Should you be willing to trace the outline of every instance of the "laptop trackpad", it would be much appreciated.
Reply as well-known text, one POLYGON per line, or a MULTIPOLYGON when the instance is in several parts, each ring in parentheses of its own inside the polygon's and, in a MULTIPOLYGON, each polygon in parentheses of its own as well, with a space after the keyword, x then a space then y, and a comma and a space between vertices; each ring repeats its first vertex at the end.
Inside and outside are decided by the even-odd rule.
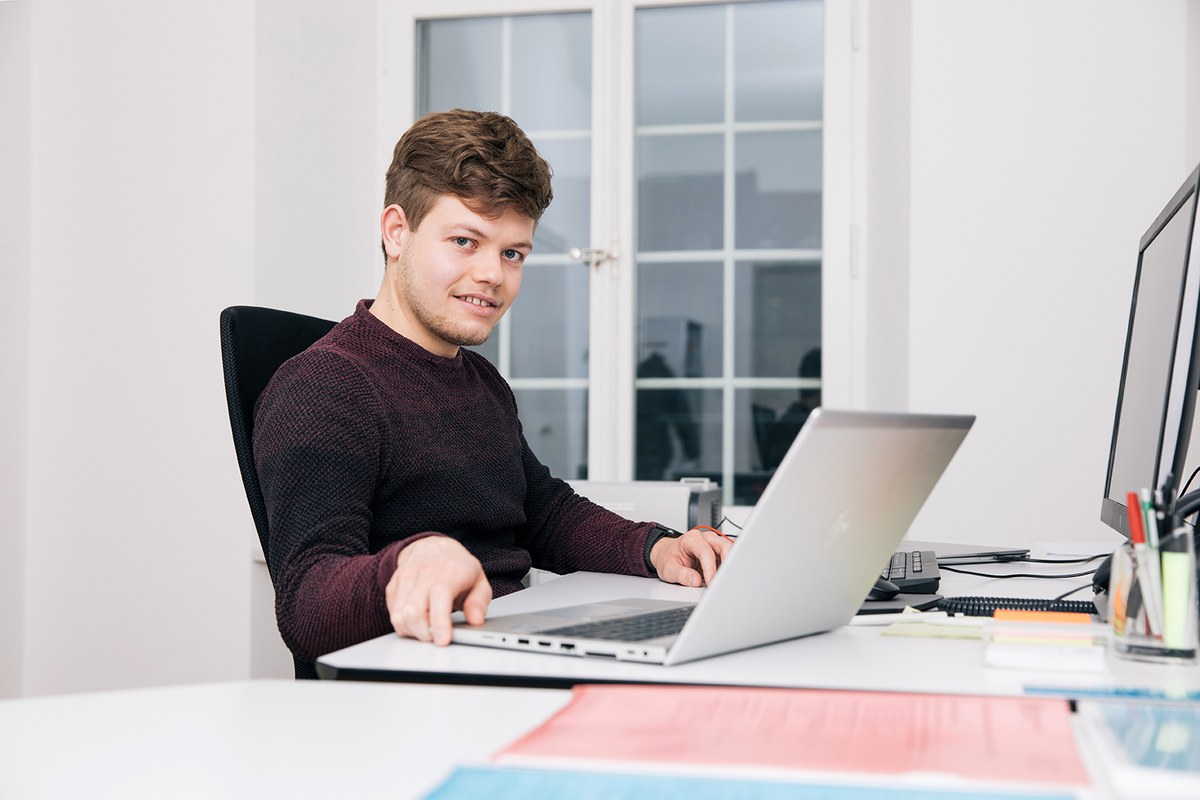
POLYGON ((550 609, 538 612, 538 616, 563 617, 583 621, 602 619, 630 614, 631 610, 630 606, 614 605, 597 603, 580 606, 550 609))

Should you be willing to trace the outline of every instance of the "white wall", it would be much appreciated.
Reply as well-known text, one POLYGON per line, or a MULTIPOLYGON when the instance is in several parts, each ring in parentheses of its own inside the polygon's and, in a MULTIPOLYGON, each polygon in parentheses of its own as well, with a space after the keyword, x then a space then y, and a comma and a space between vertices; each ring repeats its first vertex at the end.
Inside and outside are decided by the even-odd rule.
POLYGON ((27 553, 23 689, 31 694, 242 676, 248 659, 249 564, 224 406, 216 320, 222 305, 250 294, 253 275, 253 7, 235 1, 187 5, 141 0, 100 4, 34 1, 31 49, 33 66, 30 345, 27 553))
POLYGON ((29 362, 29 214, 31 141, 28 123, 31 105, 29 32, 30 12, 28 1, 0 2, 0 110, 0 195, 0 410, 0 698, 14 696, 20 693, 24 600, 26 481, 27 436, 26 432, 29 362))
POLYGON ((1111 533, 1098 521, 1138 240, 1200 156, 1195 141, 1185 142, 1187 49, 1185 1, 1141 3, 1124 0, 996 1, 915 0, 912 5, 910 273, 908 404, 911 409, 976 413, 978 422, 914 531, 919 538, 955 538, 1011 544, 1071 540, 1111 540, 1111 533))
POLYGON ((255 299, 256 303, 339 320, 351 314, 357 299, 375 295, 383 275, 383 258, 379 248, 378 221, 383 199, 383 177, 388 164, 379 162, 376 146, 376 1, 262 0, 257 1, 255 190, 256 244, 255 299))
POLYGON ((95 4, 79 0, 0 2, 0 98, 7 113, 0 119, 0 262, 4 262, 0 356, 5 368, 0 469, 0 696, 235 678, 261 673, 265 660, 251 645, 262 628, 263 586, 249 559, 254 535, 231 445, 218 347, 217 316, 226 305, 252 303, 341 318, 374 289, 379 274, 374 232, 383 167, 375 163, 376 8, 373 0, 188 4, 139 0, 95 4))

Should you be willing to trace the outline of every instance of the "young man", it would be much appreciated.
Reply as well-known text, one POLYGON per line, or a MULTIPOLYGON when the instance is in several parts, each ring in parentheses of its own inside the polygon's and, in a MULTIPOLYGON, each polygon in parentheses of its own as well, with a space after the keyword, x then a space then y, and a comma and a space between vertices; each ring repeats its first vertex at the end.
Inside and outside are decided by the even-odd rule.
POLYGON ((531 565, 559 572, 586 570, 638 574, 694 587, 711 580, 729 546, 728 540, 704 530, 673 537, 652 522, 633 523, 579 497, 535 458, 523 436, 512 391, 487 359, 461 347, 482 344, 517 297, 536 224, 552 197, 549 167, 514 121, 497 114, 458 110, 423 117, 398 141, 388 173, 381 232, 386 265, 380 292, 313 346, 281 367, 259 400, 254 433, 255 460, 269 515, 270 538, 267 559, 275 589, 279 629, 296 659, 298 677, 312 677, 317 656, 391 631, 441 645, 450 643, 451 613, 461 609, 470 624, 481 624, 491 597, 517 590, 531 565))

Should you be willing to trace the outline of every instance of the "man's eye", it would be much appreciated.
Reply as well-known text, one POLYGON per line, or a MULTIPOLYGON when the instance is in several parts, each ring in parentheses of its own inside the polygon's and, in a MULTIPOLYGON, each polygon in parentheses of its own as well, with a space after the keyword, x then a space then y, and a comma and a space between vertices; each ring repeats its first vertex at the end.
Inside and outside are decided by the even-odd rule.
POLYGON ((466 247, 471 244, 471 240, 466 237, 458 236, 460 237, 455 237, 454 242, 457 245, 461 247, 466 247))
POLYGON ((523 262, 524 256, 521 252, 512 249, 508 249, 503 252, 504 257, 509 260, 520 262, 523 262))

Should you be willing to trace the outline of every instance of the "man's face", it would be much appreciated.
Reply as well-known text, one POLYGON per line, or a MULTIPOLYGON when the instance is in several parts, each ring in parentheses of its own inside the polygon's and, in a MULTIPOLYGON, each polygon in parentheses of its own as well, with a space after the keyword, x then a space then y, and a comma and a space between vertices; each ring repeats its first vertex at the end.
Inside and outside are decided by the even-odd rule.
POLYGON ((523 264, 532 247, 534 221, 511 209, 491 220, 472 211, 456 197, 443 194, 423 218, 417 231, 401 224, 396 232, 393 248, 397 258, 390 295, 398 313, 394 327, 409 338, 434 354, 453 357, 460 346, 482 345, 517 296, 521 284, 523 264))

